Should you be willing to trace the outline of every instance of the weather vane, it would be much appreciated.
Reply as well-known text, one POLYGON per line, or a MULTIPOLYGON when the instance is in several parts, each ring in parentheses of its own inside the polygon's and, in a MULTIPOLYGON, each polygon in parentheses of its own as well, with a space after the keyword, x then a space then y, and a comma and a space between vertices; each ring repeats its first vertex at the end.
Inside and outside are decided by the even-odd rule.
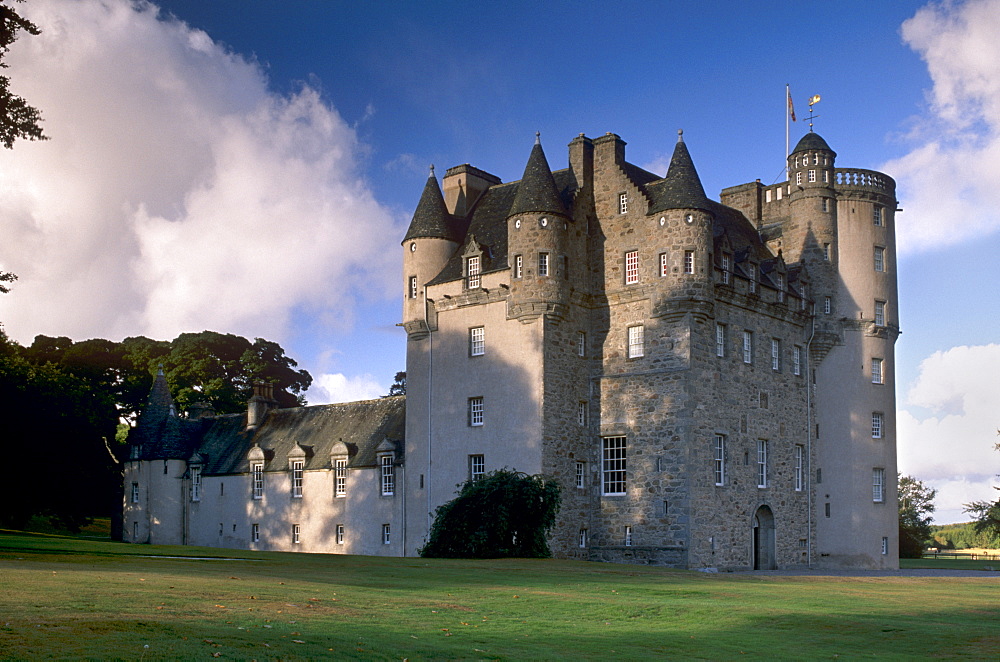
POLYGON ((808 103, 809 107, 809 129, 811 133, 813 130, 813 121, 817 116, 813 114, 814 112, 813 106, 821 100, 820 94, 811 96, 808 103))

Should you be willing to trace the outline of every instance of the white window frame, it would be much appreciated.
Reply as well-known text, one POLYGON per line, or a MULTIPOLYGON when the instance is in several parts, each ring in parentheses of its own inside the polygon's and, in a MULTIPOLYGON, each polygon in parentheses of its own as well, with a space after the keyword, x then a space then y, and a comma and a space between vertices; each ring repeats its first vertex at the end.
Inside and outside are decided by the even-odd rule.
POLYGON ((713 462, 715 485, 720 486, 725 485, 726 475, 725 459, 726 445, 726 436, 722 434, 716 434, 715 437, 713 462))
POLYGON ((831 314, 832 310, 832 299, 828 296, 824 296, 824 314, 831 314))
POLYGON ((807 179, 808 183, 812 183, 816 182, 816 170, 814 169, 810 169, 809 171, 808 169, 807 179))
POLYGON ((772 371, 776 372, 780 372, 781 368, 781 362, 780 358, 781 348, 781 340, 773 337, 771 340, 771 363, 772 371))
POLYGON ((879 227, 883 226, 884 221, 883 212, 883 207, 879 205, 875 205, 873 208, 873 225, 879 227))
POLYGON ((578 404, 577 416, 579 425, 585 427, 589 425, 589 407, 587 401, 580 401, 578 404))
POLYGON ((695 273, 695 250, 684 250, 684 273, 690 275, 695 273))
POLYGON ((261 462, 256 462, 251 464, 252 485, 252 499, 259 500, 263 498, 264 490, 264 474, 263 470, 264 464, 261 462))
POLYGON ((587 345, 586 340, 586 333, 582 331, 578 332, 577 341, 577 355, 580 357, 585 357, 587 345))
POLYGON ((726 324, 720 323, 716 323, 716 356, 723 359, 726 355, 726 324))
POLYGON ((581 528, 579 532, 579 548, 586 548, 588 540, 588 532, 586 528, 581 528))
POLYGON ((628 197, 627 193, 619 193, 619 214, 626 214, 628 211, 628 197))
POLYGON ((669 262, 667 252, 659 253, 659 267, 660 277, 665 277, 669 275, 669 262))
POLYGON ((301 540, 300 531, 300 524, 292 524, 292 544, 300 544, 301 540))
POLYGON ((796 376, 801 376, 802 372, 802 347, 795 345, 797 346, 793 346, 793 374, 796 376))
POLYGON ((191 496, 191 501, 196 502, 201 500, 202 476, 202 466, 190 466, 191 496))
POLYGON ((469 354, 471 357, 482 356, 485 354, 485 328, 481 326, 477 327, 473 327, 469 329, 469 354))
POLYGON ((538 277, 547 277, 549 274, 549 252, 538 252, 538 277))
POLYGON ((872 412, 871 438, 876 439, 882 439, 884 434, 884 414, 881 412, 872 412))
POLYGON ((417 276, 409 276, 409 299, 416 299, 417 297, 418 291, 417 276))
POLYGON ((802 491, 804 483, 804 446, 800 444, 796 444, 794 450, 795 454, 794 459, 795 463, 794 468, 794 487, 795 491, 802 491))
POLYGON ((338 498, 346 497, 346 488, 347 468, 348 460, 345 458, 339 458, 334 460, 334 496, 338 498))
POLYGON ((757 485, 758 488, 768 488, 768 444, 767 440, 758 439, 757 444, 757 476, 758 480, 757 485))
POLYGON ((802 173, 800 172, 796 172, 796 185, 801 185, 802 183, 802 173))
POLYGON ((292 484, 292 498, 302 498, 303 494, 304 464, 304 460, 295 460, 291 462, 292 484))
POLYGON ((517 279, 521 279, 523 275, 523 255, 516 255, 514 259, 514 272, 513 277, 517 279))
POLYGON ((742 352, 743 358, 743 362, 748 365, 753 363, 753 332, 749 330, 744 330, 743 333, 742 352))
POLYGON ((886 326, 886 313, 887 305, 886 301, 879 300, 875 300, 874 305, 874 321, 876 326, 886 326))
POLYGON ((728 253, 722 253, 721 257, 721 261, 722 283, 726 285, 730 285, 731 258, 728 253))
POLYGON ((624 542, 624 546, 629 547, 633 545, 632 525, 626 525, 625 528, 624 542))
POLYGON ((382 525, 382 543, 385 545, 391 545, 391 525, 387 523, 382 525))
POLYGON ((749 276, 749 294, 756 294, 757 290, 758 269, 756 265, 752 264, 748 266, 749 276))
POLYGON ((482 479, 485 474, 485 456, 481 454, 473 454, 469 456, 469 481, 476 481, 482 479))
POLYGON ((251 542, 255 543, 259 542, 260 536, 259 523, 252 523, 251 528, 251 542))
POLYGON ((884 384, 884 373, 883 369, 884 365, 883 359, 879 358, 872 358, 871 363, 871 376, 873 384, 884 384))
POLYGON ((466 258, 466 267, 467 289, 477 289, 480 287, 481 279, 481 256, 475 255, 466 258))
POLYGON ((602 496, 617 496, 626 494, 627 484, 627 441, 625 436, 602 437, 602 496))
POLYGON ((484 398, 480 396, 468 398, 468 409, 469 425, 473 427, 479 427, 484 425, 484 398))
POLYGON ((881 548, 881 554, 886 556, 889 552, 889 537, 882 537, 881 548))
POLYGON ((628 327, 627 334, 627 353, 626 355, 628 359, 642 358, 644 355, 644 325, 639 324, 628 327))
POLYGON ((343 524, 337 524, 335 528, 335 544, 340 545, 344 545, 344 537, 345 529, 343 524))
POLYGON ((824 212, 829 212, 829 198, 823 197, 821 199, 821 211, 824 212))
POLYGON ((140 499, 139 492, 139 482, 132 482, 131 495, 131 503, 138 503, 140 499))
POLYGON ((395 488, 395 472, 394 459, 391 454, 384 454, 379 456, 379 460, 381 483, 381 496, 393 496, 395 488))
POLYGON ((578 461, 575 464, 575 487, 579 489, 585 489, 586 463, 578 461))
POLYGON ((624 256, 624 263, 625 275, 624 280, 625 284, 634 284, 639 282, 639 254, 638 250, 632 250, 626 252, 624 256))
POLYGON ((885 500, 885 472, 884 468, 873 468, 872 475, 872 501, 875 503, 883 503, 885 500))
POLYGON ((874 249, 874 271, 880 273, 886 272, 885 263, 885 247, 875 246, 874 249))
POLYGON ((780 274, 776 274, 777 288, 777 295, 779 303, 785 303, 785 279, 784 275, 779 273, 780 274))

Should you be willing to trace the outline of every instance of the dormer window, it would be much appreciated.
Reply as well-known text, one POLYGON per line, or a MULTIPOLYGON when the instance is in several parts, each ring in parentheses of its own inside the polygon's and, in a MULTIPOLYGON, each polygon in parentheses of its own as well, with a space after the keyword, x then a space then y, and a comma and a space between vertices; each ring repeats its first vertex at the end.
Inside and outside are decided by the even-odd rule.
POLYGON ((381 494, 384 496, 391 496, 394 494, 395 482, 395 474, 393 462, 393 458, 391 454, 384 454, 379 457, 381 481, 381 494))
POLYGON ((469 256, 466 260, 467 289, 476 289, 480 287, 481 261, 481 256, 476 255, 474 256, 469 256))
POLYGON ((748 268, 749 276, 749 293, 754 294, 757 292, 757 269, 756 265, 750 264, 748 268))
POLYGON ((303 494, 304 466, 304 460, 294 460, 291 462, 292 482, 292 498, 302 498, 303 494))
POLYGON ((202 482, 202 466, 195 465, 190 467, 191 495, 191 501, 195 502, 200 501, 202 482))
POLYGON ((785 302, 785 279, 784 275, 780 273, 776 275, 777 289, 778 302, 785 302))
POLYGON ((252 499, 259 500, 263 498, 264 488, 264 479, 263 468, 264 466, 262 462, 256 462, 251 464, 252 484, 252 499))
POLYGON ((730 275, 732 260, 731 256, 727 253, 721 253, 721 277, 722 283, 727 285, 730 284, 730 275))

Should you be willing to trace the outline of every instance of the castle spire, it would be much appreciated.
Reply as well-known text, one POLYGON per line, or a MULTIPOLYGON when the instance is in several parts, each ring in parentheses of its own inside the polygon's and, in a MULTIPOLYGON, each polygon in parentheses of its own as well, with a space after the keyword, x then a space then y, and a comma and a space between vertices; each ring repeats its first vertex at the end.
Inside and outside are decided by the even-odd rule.
POLYGON ((429 170, 429 175, 420 199, 403 242, 420 237, 441 238, 457 242, 461 241, 462 237, 453 216, 448 212, 441 189, 436 178, 433 164, 429 170))
POLYGON ((711 207, 689 152, 683 139, 683 130, 678 130, 678 137, 668 170, 661 185, 658 189, 658 194, 652 205, 649 214, 670 209, 697 209, 710 210, 711 207))
POLYGON ((567 211, 560 197, 550 168, 540 143, 540 134, 536 131, 536 139, 532 149, 509 214, 512 215, 534 212, 539 213, 553 213, 568 216, 567 211))

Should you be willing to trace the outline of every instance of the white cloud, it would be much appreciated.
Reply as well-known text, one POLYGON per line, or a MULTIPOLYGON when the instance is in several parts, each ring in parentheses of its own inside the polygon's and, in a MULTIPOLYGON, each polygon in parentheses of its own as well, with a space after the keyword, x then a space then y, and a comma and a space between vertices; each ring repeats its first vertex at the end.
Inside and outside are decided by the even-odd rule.
POLYGON ((1000 372, 1000 344, 981 346, 962 346, 935 353, 921 363, 919 376, 907 393, 897 419, 898 462, 900 473, 911 475, 938 489, 936 522, 943 523, 970 520, 962 511, 961 504, 976 500, 994 500, 1000 496, 992 487, 1000 482, 1000 454, 994 448, 1000 423, 997 405, 1000 400, 1000 383, 995 378, 1000 372))
POLYGON ((363 150, 353 129, 308 85, 288 97, 272 93, 260 65, 228 51, 202 32, 160 14, 154 5, 123 0, 36 0, 19 8, 44 31, 39 37, 21 36, 8 56, 13 89, 42 111, 47 143, 20 143, 0 154, 0 268, 19 274, 14 292, 0 299, 0 318, 11 336, 23 342, 38 334, 117 338, 140 333, 163 339, 207 328, 282 341, 294 310, 333 322, 351 319, 353 296, 391 297, 397 287, 395 239, 403 233, 388 211, 377 203, 356 169, 363 150))
POLYGON ((900 252, 924 250, 962 242, 1000 229, 1000 189, 995 185, 1000 178, 1000 39, 1000 0, 970 0, 927 5, 902 25, 902 37, 925 61, 934 85, 928 96, 930 115, 917 119, 917 125, 910 137, 921 145, 905 156, 878 168, 893 174, 899 184, 900 196, 906 210, 905 231, 900 231, 898 239, 900 252))
POLYGON ((315 378, 312 385, 306 394, 306 398, 310 404, 320 404, 350 402, 377 398, 384 395, 388 392, 388 386, 381 385, 372 375, 366 374, 349 377, 339 373, 331 374, 322 374, 315 378))

